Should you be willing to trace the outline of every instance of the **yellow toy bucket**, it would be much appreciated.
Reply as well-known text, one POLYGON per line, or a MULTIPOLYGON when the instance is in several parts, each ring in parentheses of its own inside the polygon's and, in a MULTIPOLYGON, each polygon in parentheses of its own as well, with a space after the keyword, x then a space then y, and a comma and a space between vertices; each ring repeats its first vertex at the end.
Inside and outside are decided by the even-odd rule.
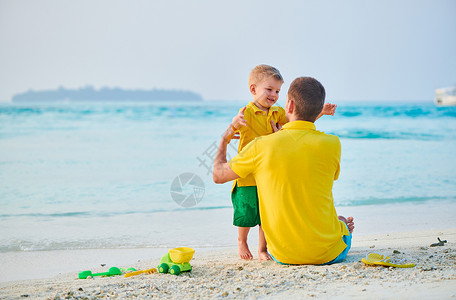
POLYGON ((172 262, 177 263, 182 263, 189 262, 192 258, 195 252, 195 250, 191 248, 187 247, 181 247, 177 248, 169 249, 169 254, 172 261, 172 262))

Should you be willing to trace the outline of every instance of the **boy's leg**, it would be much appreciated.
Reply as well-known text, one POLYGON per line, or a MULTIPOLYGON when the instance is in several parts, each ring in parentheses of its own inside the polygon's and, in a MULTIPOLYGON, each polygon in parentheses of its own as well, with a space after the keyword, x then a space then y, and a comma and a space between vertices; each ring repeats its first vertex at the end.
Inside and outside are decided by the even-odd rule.
POLYGON ((247 242, 247 238, 250 228, 255 226, 260 223, 259 216, 258 207, 257 190, 256 186, 248 186, 238 187, 236 183, 231 196, 234 210, 233 225, 238 226, 238 249, 239 255, 242 259, 251 260, 253 257, 249 249, 247 242))
POLYGON ((267 251, 267 245, 265 237, 264 232, 262 229, 261 224, 259 227, 259 246, 258 251, 259 259, 262 260, 271 260, 272 258, 268 252, 267 251))
POLYGON ((247 239, 250 228, 251 227, 238 227, 238 251, 239 255, 242 259, 249 260, 253 259, 253 257, 250 251, 247 243, 247 239))

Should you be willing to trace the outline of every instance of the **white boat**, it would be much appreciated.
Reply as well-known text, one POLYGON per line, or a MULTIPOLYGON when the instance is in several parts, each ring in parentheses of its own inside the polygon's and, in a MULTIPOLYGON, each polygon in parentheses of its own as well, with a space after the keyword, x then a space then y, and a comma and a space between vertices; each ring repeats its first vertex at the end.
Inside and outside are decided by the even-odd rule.
POLYGON ((435 99, 434 101, 435 105, 440 106, 456 106, 456 86, 445 88, 440 88, 435 90, 435 99))

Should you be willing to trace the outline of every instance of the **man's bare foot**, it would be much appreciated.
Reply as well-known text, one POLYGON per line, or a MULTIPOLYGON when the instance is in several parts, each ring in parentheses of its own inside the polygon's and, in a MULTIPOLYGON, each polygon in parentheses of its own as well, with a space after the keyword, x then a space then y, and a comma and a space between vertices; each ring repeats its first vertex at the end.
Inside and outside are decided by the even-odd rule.
POLYGON ((248 260, 252 260, 253 258, 253 257, 249 249, 248 245, 246 241, 239 241, 238 239, 238 252, 241 259, 248 260))
POLYGON ((354 220, 353 217, 350 217, 346 218, 342 216, 338 216, 338 219, 344 222, 347 226, 350 233, 353 233, 354 228, 355 228, 354 224, 354 220))
POLYGON ((272 260, 272 259, 271 255, 267 252, 267 250, 260 251, 259 249, 258 253, 259 257, 260 260, 265 261, 272 260))

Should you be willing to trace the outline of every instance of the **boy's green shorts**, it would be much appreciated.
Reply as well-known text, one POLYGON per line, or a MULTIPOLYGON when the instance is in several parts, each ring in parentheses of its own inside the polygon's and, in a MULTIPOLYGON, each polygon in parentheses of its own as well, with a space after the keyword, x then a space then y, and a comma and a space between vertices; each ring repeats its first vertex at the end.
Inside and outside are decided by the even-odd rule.
POLYGON ((233 225, 240 227, 254 227, 257 225, 261 225, 259 210, 257 190, 257 186, 249 186, 239 187, 236 185, 233 190, 231 195, 234 212, 233 225))

